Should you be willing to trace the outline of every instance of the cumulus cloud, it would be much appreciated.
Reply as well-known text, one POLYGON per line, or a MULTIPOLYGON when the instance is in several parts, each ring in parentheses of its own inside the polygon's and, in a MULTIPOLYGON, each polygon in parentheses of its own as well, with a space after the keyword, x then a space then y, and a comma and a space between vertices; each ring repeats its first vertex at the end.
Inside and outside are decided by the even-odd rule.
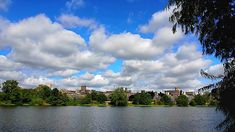
POLYGON ((96 24, 95 20, 91 19, 87 19, 81 18, 77 16, 70 14, 63 14, 57 18, 58 22, 62 24, 65 28, 71 28, 82 27, 86 27, 91 29, 95 29, 97 26, 97 22, 96 24))
POLYGON ((58 84, 62 87, 73 88, 77 88, 83 85, 85 85, 89 87, 101 87, 105 86, 109 84, 109 81, 101 75, 97 75, 91 74, 90 75, 89 79, 85 78, 87 77, 87 74, 83 75, 85 76, 75 77, 75 76, 63 79, 58 81, 58 84))
POLYGON ((105 57, 101 54, 97 54, 88 50, 86 46, 85 41, 81 36, 69 30, 64 29, 61 25, 57 23, 53 23, 49 18, 42 14, 33 17, 28 18, 16 23, 11 23, 4 31, 1 36, 3 40, 7 43, 11 45, 13 50, 9 57, 14 58, 15 61, 22 63, 28 66, 37 67, 57 69, 63 69, 67 68, 74 69, 83 69, 81 68, 90 69, 104 68, 115 60, 113 57, 105 56, 105 57))
POLYGON ((37 86, 41 84, 55 84, 55 82, 54 81, 49 79, 45 77, 39 76, 40 77, 36 77, 30 76, 32 77, 29 77, 23 80, 21 85, 22 85, 27 88, 32 88, 37 86))
POLYGON ((170 27, 171 25, 171 23, 169 23, 169 18, 172 13, 173 8, 169 8, 171 9, 166 9, 162 11, 159 11, 153 14, 152 17, 147 24, 143 25, 142 24, 139 28, 140 32, 145 33, 153 33, 157 31, 159 29, 163 27, 170 27))
POLYGON ((23 66, 19 63, 17 63, 8 59, 6 56, 0 55, 0 71, 13 70, 15 70, 21 66, 23 66))
POLYGON ((89 39, 89 42, 92 48, 98 51, 99 51, 113 55, 115 57, 123 59, 153 59, 164 52, 166 49, 171 48, 172 45, 177 41, 182 38, 182 34, 178 33, 173 35, 169 28, 164 28, 160 30, 156 34, 156 35, 153 39, 147 39, 143 38, 138 34, 133 34, 129 32, 128 33, 114 34, 113 34, 109 36, 105 34, 105 29, 103 28, 99 28, 92 33, 89 39))
POLYGON ((157 90, 165 89, 169 89, 175 87, 179 87, 185 90, 190 90, 194 89, 199 88, 204 85, 199 81, 200 75, 200 69, 208 67, 211 63, 211 61, 209 60, 203 59, 202 56, 199 51, 197 51, 195 44, 187 44, 187 45, 180 46, 176 52, 168 53, 161 57, 156 60, 127 60, 123 62, 123 69, 122 74, 131 76, 132 78, 133 83, 132 87, 136 89, 140 89, 146 87, 150 89, 159 89, 157 90), (186 51, 190 51, 194 54, 191 56, 178 57, 182 55, 182 49, 186 51))

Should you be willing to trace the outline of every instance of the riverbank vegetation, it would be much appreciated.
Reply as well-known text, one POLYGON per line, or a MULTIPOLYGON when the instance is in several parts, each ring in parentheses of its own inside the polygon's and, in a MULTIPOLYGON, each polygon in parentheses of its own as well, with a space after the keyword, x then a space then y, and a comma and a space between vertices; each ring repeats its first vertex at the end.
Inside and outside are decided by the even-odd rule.
POLYGON ((52 89, 45 85, 40 85, 33 89, 27 89, 21 88, 16 80, 8 80, 3 82, 1 86, 0 99, 0 105, 3 106, 61 106, 185 106, 183 107, 190 106, 198 106, 196 105, 205 106, 215 106, 216 102, 213 98, 209 92, 203 95, 195 95, 193 99, 189 100, 188 96, 181 95, 174 99, 172 97, 162 93, 159 93, 157 99, 154 99, 155 93, 153 92, 149 92, 141 91, 140 93, 136 93, 128 98, 127 94, 123 88, 118 88, 112 92, 108 97, 102 92, 98 92, 94 90, 87 94, 81 98, 73 98, 69 97, 66 93, 62 93, 61 91, 56 88, 52 89))

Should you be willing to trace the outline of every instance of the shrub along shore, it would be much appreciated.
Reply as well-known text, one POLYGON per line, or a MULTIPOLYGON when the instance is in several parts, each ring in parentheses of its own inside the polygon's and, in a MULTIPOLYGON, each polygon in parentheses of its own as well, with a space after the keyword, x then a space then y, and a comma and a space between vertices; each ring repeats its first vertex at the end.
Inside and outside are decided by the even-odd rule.
POLYGON ((217 103, 211 94, 207 93, 203 95, 195 95, 193 99, 189 100, 187 96, 183 95, 178 96, 174 101, 167 95, 163 93, 159 94, 160 99, 153 99, 153 97, 150 93, 142 91, 133 95, 128 98, 126 93, 122 88, 118 88, 111 93, 108 97, 103 93, 99 92, 93 90, 82 98, 72 98, 63 93, 56 88, 52 89, 45 85, 41 85, 33 89, 24 89, 19 86, 17 80, 8 80, 3 82, 1 86, 0 99, 0 106, 98 106, 102 107, 111 106, 136 106, 143 107, 150 106, 148 107, 165 106, 181 106, 185 107, 190 106, 216 106, 217 103))

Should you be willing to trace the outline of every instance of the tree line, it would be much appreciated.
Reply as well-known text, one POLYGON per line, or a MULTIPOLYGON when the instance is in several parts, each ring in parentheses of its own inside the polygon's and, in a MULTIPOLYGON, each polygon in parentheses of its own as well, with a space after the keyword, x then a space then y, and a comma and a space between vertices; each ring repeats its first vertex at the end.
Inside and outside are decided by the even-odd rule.
POLYGON ((169 96, 160 92, 158 95, 159 99, 154 99, 155 94, 152 90, 148 92, 142 91, 128 97, 126 91, 122 88, 118 88, 112 92, 108 97, 102 92, 100 92, 93 90, 81 98, 73 98, 69 97, 66 93, 63 93, 56 88, 52 89, 45 85, 40 85, 33 89, 24 89, 19 86, 17 80, 8 80, 3 82, 1 87, 0 98, 0 105, 51 105, 55 106, 68 105, 88 105, 95 104, 106 105, 106 102, 113 106, 141 105, 167 105, 171 106, 173 105, 182 106, 186 106, 191 105, 189 106, 202 105, 216 105, 217 102, 214 100, 210 93, 207 93, 203 95, 195 95, 193 99, 189 101, 188 97, 182 94, 175 99, 175 101, 169 96))

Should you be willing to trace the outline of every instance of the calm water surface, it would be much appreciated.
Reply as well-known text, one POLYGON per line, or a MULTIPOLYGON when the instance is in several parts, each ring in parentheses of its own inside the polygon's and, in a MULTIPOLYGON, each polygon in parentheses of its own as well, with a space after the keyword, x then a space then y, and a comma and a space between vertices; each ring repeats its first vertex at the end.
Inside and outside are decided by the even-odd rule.
POLYGON ((0 107, 0 131, 27 132, 29 131, 46 132, 56 131, 61 132, 130 132, 156 132, 160 131, 175 132, 186 132, 190 131, 195 132, 202 132, 219 131, 215 129, 215 128, 218 123, 223 120, 223 114, 217 111, 216 111, 214 107, 145 107, 79 107, 68 106, 64 107, 0 107))

